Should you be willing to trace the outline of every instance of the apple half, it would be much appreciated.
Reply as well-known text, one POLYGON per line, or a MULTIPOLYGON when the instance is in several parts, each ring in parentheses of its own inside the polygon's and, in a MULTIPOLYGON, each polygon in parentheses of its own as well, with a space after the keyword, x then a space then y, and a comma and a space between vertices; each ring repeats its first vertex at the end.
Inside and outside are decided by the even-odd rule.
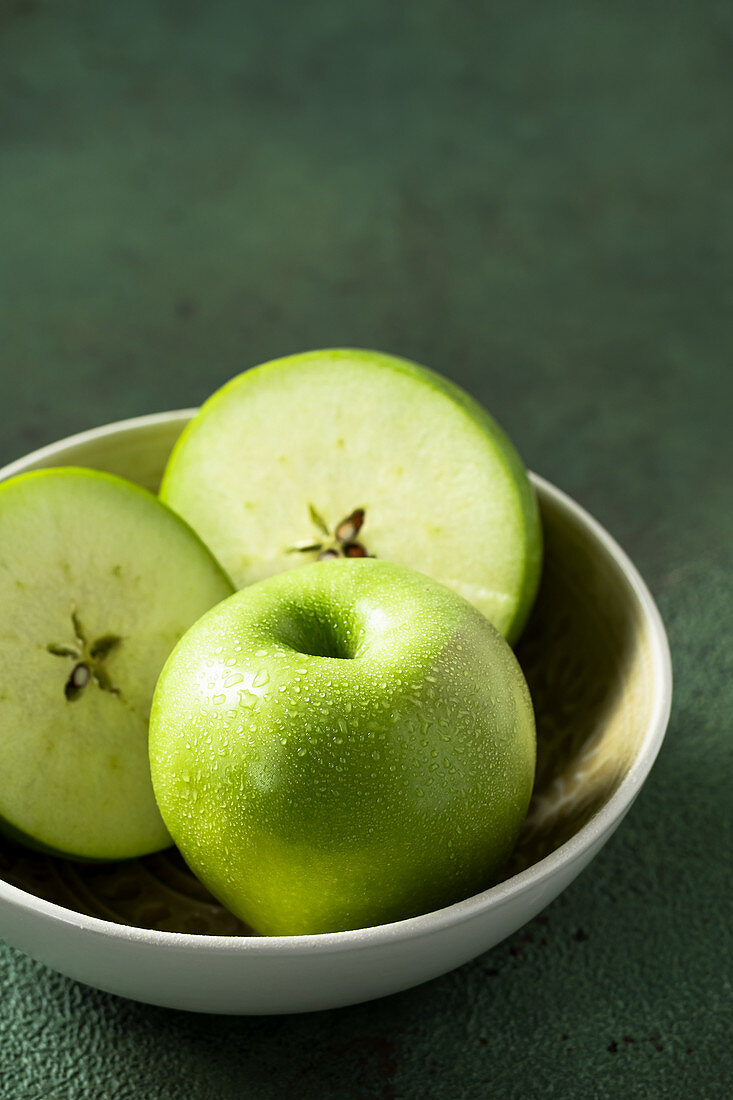
POLYGON ((0 484, 0 829, 16 839, 50 852, 83 859, 111 860, 139 856, 168 846, 171 842, 156 805, 150 780, 147 742, 150 705, 158 673, 177 641, 201 614, 233 592, 231 582, 195 533, 154 495, 115 476, 69 467, 25 473, 0 484))
POLYGON ((524 465, 503 430, 468 394, 436 373, 408 361, 371 351, 337 349, 311 352, 272 361, 236 377, 214 394, 184 431, 169 460, 161 488, 161 498, 193 525, 239 587, 320 558, 371 556, 417 569, 447 585, 477 607, 511 643, 519 636, 536 594, 541 564, 541 528, 535 496, 524 465))

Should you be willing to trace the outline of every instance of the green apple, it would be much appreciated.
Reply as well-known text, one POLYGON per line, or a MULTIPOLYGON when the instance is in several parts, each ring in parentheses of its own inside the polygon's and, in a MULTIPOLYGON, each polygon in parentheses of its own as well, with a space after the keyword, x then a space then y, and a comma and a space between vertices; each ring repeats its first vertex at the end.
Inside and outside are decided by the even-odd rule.
POLYGON ((536 594, 541 560, 541 532, 534 492, 519 456, 499 426, 471 397, 438 374, 407 361, 371 351, 326 350, 276 360, 236 377, 210 398, 184 432, 172 454, 161 487, 161 497, 198 531, 239 587, 324 556, 372 556, 421 570, 455 590, 480 609, 511 643, 518 637, 536 594))
POLYGON ((393 921, 441 907, 487 887, 513 847, 530 799, 535 765, 534 717, 527 686, 512 650, 485 617, 460 596, 425 575, 392 563, 364 560, 319 562, 273 576, 237 593, 204 615, 181 639, 163 669, 154 696, 150 727, 150 762, 154 790, 164 821, 191 869, 230 910, 264 935, 323 933, 393 921))
POLYGON ((197 617, 233 591, 231 583, 197 536, 152 494, 117 477, 70 467, 23 474, 0 484, 0 827, 16 839, 51 852, 84 859, 118 859, 142 855, 172 843, 156 806, 149 774, 147 740, 149 710, 157 676, 173 646, 197 617))

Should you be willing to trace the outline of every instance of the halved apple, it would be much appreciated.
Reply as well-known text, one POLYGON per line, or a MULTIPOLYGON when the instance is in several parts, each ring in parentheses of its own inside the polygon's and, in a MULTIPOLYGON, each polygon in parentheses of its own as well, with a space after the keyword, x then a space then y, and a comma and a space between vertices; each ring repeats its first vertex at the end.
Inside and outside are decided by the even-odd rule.
POLYGON ((475 605, 511 643, 519 636, 536 594, 541 562, 541 530, 536 501, 525 467, 502 429, 468 394, 437 374, 407 361, 373 351, 339 350, 313 351, 274 361, 237 376, 208 400, 176 444, 162 483, 161 497, 196 529, 240 587, 318 558, 373 556, 417 569, 446 584, 475 605))
POLYGON ((143 855, 172 843, 156 806, 150 778, 147 746, 149 711, 158 673, 179 638, 202 613, 233 592, 231 582, 194 532, 151 493, 112 475, 72 467, 27 473, 0 484, 0 829, 22 841, 51 852, 84 859, 118 859, 143 855))

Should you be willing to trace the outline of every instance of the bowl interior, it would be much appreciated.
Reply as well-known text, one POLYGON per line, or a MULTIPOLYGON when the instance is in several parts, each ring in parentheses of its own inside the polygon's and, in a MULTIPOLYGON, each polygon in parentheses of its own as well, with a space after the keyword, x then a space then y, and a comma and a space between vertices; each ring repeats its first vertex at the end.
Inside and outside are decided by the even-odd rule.
MULTIPOLYGON (((537 777, 530 810, 514 854, 497 881, 502 881, 537 862, 569 840, 614 794, 638 754, 651 714, 649 632, 633 589, 617 561, 577 512, 536 478, 545 536, 545 563, 540 592, 529 623, 516 650, 535 704, 538 739, 537 777)), ((190 873, 175 849, 141 859, 113 864, 83 864, 39 854, 0 837, 0 877, 31 894, 83 914, 135 927, 213 935, 251 935, 251 931, 225 910, 190 873)), ((63 465, 88 466, 125 476, 155 492, 169 452, 191 413, 185 411, 115 425, 53 446, 7 468, 4 477, 33 468, 63 465)))

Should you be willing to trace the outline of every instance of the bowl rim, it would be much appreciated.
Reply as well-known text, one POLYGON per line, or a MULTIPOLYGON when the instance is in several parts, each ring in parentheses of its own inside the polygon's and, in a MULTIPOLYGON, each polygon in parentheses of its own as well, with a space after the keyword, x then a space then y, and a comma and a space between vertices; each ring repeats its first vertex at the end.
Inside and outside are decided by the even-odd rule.
MULTIPOLYGON (((134 941, 138 944, 178 951, 195 947, 208 953, 262 956, 332 954, 421 938, 480 917, 483 911, 501 909, 528 891, 538 889, 564 865, 572 865, 619 824, 639 792, 661 748, 670 715, 672 694, 672 664, 668 640, 660 612, 640 573, 621 546, 589 512, 559 488, 537 474, 529 472, 534 487, 582 525, 602 547, 626 579, 641 612, 649 636, 650 680, 654 695, 651 713, 637 754, 614 794, 575 834, 547 856, 500 883, 449 906, 399 921, 346 931, 292 936, 241 936, 188 933, 142 928, 80 913, 31 894, 0 879, 0 902, 60 925, 70 925, 106 939, 134 941)), ((28 453, 0 469, 0 480, 6 480, 35 464, 57 458, 60 450, 97 441, 109 436, 178 421, 185 423, 199 411, 196 407, 142 415, 106 424, 68 436, 28 453)))

